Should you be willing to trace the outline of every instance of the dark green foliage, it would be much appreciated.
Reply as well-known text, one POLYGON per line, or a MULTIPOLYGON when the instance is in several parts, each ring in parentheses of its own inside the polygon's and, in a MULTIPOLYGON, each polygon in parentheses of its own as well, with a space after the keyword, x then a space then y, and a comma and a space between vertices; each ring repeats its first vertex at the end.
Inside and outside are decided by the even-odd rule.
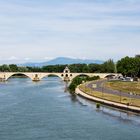
POLYGON ((15 72, 19 71, 18 70, 18 66, 14 64, 11 64, 9 65, 10 71, 15 72))
MULTIPOLYGON (((97 73, 104 72, 108 73, 110 72, 114 72, 114 62, 111 60, 108 61, 103 64, 88 64, 90 65, 84 64, 74 64, 68 65, 69 68, 71 72, 76 73, 95 73, 99 72, 97 73)), ((0 66, 0 71, 5 72, 63 72, 63 71, 67 65, 51 65, 40 67, 24 67, 18 66, 14 64, 9 64, 11 65, 4 65, 0 66)))
POLYGON ((97 103, 96 105, 96 109, 97 107, 99 109, 101 105, 99 104, 101 103, 97 103))
POLYGON ((63 72, 64 68, 65 70, 66 65, 51 65, 47 66, 43 66, 42 68, 42 72, 63 72))
POLYGON ((3 72, 9 72, 10 70, 10 69, 9 65, 3 64, 5 65, 0 66, 0 71, 3 72))
POLYGON ((88 77, 87 76, 86 81, 91 81, 100 79, 100 77, 99 76, 96 76, 92 77, 88 77))
POLYGON ((102 72, 106 73, 106 72, 110 73, 114 73, 115 71, 115 65, 113 61, 114 60, 109 59, 109 60, 105 62, 105 63, 101 65, 100 70, 102 72))
POLYGON ((117 66, 118 72, 123 74, 124 76, 128 76, 135 77, 140 76, 140 58, 139 57, 135 57, 135 58, 130 57, 126 56, 128 57, 123 58, 119 61, 117 62, 117 66))
POLYGON ((26 67, 29 73, 30 72, 42 72, 42 68, 38 67, 26 67))
MULTIPOLYGON (((140 57, 133 57, 135 58, 130 57, 127 57, 123 58, 117 62, 117 70, 114 63, 111 59, 107 61, 102 64, 88 64, 90 65, 84 64, 72 64, 68 66, 71 72, 76 73, 113 73, 117 71, 118 73, 122 73, 125 76, 139 77, 140 75, 140 57)), ((66 65, 52 65, 40 67, 24 67, 18 66, 14 64, 9 64, 11 65, 1 65, 0 67, 0 71, 3 72, 63 72, 64 68, 65 70, 66 65)))
POLYGON ((75 83, 71 83, 69 87, 69 91, 72 93, 74 93, 77 86, 75 83))
POLYGON ((102 65, 100 64, 89 64, 88 67, 90 73, 97 73, 101 72, 101 69, 102 65))
POLYGON ((77 86, 83 83, 84 82, 96 80, 100 79, 100 77, 98 76, 90 77, 83 75, 79 76, 78 76, 73 79, 69 87, 69 91, 72 93, 74 93, 77 86))
POLYGON ((75 73, 85 72, 89 72, 89 69, 87 64, 71 64, 73 65, 69 65, 69 68, 71 72, 77 72, 75 73))

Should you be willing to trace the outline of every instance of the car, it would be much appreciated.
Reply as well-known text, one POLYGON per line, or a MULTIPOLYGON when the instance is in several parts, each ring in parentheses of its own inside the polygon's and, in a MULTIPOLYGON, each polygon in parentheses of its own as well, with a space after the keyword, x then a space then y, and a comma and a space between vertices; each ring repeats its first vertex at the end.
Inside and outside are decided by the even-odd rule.
POLYGON ((132 77, 126 77, 121 81, 125 81, 132 82, 134 81, 132 77))

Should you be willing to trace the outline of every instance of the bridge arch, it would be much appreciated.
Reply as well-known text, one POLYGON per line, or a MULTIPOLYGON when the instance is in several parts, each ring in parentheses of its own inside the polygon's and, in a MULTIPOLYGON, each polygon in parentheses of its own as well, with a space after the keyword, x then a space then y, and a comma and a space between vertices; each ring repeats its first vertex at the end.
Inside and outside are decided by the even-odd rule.
POLYGON ((42 79, 50 76, 54 76, 58 77, 63 80, 63 75, 62 74, 50 73, 51 74, 46 74, 40 77, 40 80, 42 80, 42 79))
POLYGON ((77 77, 83 76, 90 77, 90 75, 82 73, 81 73, 74 75, 72 78, 72 80, 77 77))
POLYGON ((33 78, 29 75, 25 73, 20 72, 16 73, 18 72, 14 73, 7 74, 9 75, 5 77, 5 79, 6 81, 15 75, 21 75, 25 76, 30 79, 33 80, 33 78))
POLYGON ((116 76, 115 74, 109 74, 104 77, 105 78, 112 78, 116 76))

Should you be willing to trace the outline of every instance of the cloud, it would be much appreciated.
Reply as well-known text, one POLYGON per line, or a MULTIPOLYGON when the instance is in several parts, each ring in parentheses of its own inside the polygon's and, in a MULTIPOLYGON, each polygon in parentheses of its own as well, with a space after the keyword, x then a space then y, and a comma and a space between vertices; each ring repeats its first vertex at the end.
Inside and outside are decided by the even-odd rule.
POLYGON ((33 60, 48 60, 60 56, 70 56, 76 58, 91 58, 106 59, 112 57, 118 59, 123 56, 128 55, 135 55, 135 53, 138 53, 140 44, 139 37, 140 39, 140 1, 138 0, 95 0, 73 0, 69 1, 65 0, 56 1, 56 0, 49 1, 39 0, 41 1, 33 0, 35 1, 21 0, 1 0, 0 4, 0 56, 3 58, 9 58, 11 55, 11 59, 15 62, 33 60))
POLYGON ((44 57, 45 60, 49 60, 54 59, 53 57, 44 57))
POLYGON ((32 59, 28 57, 27 57, 23 59, 26 61, 28 61, 32 59))
POLYGON ((8 60, 17 60, 19 59, 15 56, 12 56, 7 59, 8 60))

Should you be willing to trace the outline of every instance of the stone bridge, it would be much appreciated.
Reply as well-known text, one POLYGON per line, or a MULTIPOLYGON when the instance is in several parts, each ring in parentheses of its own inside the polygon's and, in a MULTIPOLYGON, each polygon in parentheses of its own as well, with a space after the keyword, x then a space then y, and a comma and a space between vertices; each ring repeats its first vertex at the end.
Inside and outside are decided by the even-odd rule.
POLYGON ((39 72, 0 72, 0 81, 6 81, 11 77, 17 74, 21 74, 26 76, 30 78, 33 81, 39 81, 45 77, 47 77, 51 75, 57 76, 59 77, 64 81, 73 81, 71 80, 78 76, 85 75, 91 77, 95 76, 99 76, 101 78, 105 78, 109 76, 121 76, 121 74, 113 73, 71 73, 69 69, 68 68, 67 66, 62 73, 55 73, 51 72, 53 73, 39 72))

